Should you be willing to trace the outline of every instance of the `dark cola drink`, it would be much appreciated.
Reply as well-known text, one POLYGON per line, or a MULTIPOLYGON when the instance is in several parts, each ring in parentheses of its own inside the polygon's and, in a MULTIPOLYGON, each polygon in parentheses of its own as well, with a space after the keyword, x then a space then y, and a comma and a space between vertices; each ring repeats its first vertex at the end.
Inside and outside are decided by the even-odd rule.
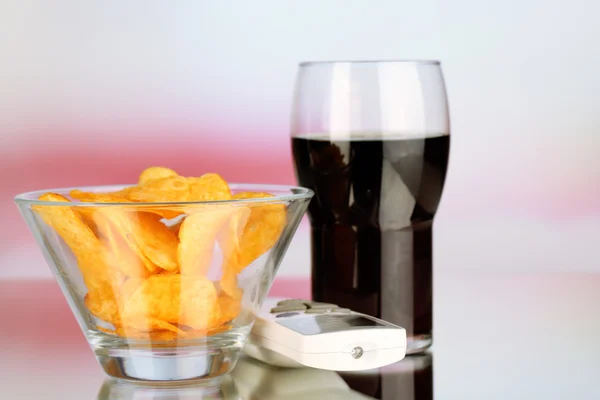
POLYGON ((427 348, 431 343, 432 321, 432 224, 442 193, 448 164, 450 140, 448 134, 420 138, 406 137, 371 139, 372 135, 346 140, 333 140, 329 136, 292 137, 293 156, 299 185, 312 189, 315 193, 308 212, 312 229, 312 295, 314 300, 332 303, 384 319, 406 328, 409 339, 409 350, 427 348))

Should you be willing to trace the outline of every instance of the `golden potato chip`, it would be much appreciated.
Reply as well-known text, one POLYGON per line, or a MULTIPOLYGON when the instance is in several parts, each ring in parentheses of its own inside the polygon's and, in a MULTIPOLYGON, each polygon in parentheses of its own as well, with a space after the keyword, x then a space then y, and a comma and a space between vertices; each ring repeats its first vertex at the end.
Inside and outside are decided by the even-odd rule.
MULTIPOLYGON (((71 190, 70 196, 82 202, 107 203, 135 203, 131 200, 128 197, 127 191, 123 191, 110 193, 103 193, 85 192, 78 190, 71 190)), ((170 219, 175 218, 182 214, 179 212, 162 208, 147 206, 149 207, 141 207, 136 204, 135 210, 148 212, 157 216, 157 219, 163 218, 170 219)), ((94 208, 86 207, 82 207, 77 210, 84 215, 88 215, 99 210, 103 209, 103 207, 94 208)), ((126 210, 118 210, 122 212, 126 210)))
POLYGON ((124 307, 124 304, 131 296, 141 285, 144 281, 144 279, 136 278, 129 278, 119 286, 119 297, 124 307))
POLYGON ((121 322, 120 313, 116 296, 113 290, 113 287, 105 282, 103 287, 99 287, 97 282, 87 293, 84 298, 84 303, 91 314, 102 320, 115 326, 119 326, 121 322))
MULTIPOLYGON (((226 332, 232 329, 233 326, 231 324, 228 324, 214 328, 211 329, 206 332, 207 335, 213 335, 221 333, 226 332)), ((188 334, 188 332, 186 332, 186 337, 188 334)))
POLYGON ((216 290, 212 282, 204 278, 198 277, 188 277, 180 275, 154 275, 145 280, 128 300, 124 308, 123 319, 127 321, 135 321, 146 318, 168 322, 172 324, 185 325, 197 330, 208 329, 218 326, 221 316, 216 290))
MULTIPOLYGON (((139 213, 129 212, 118 207, 94 207, 90 208, 92 218, 99 234, 113 256, 116 266, 128 276, 145 277, 159 269, 143 250, 141 245, 136 241, 137 237, 131 233, 137 222, 143 222, 152 221, 154 225, 159 224, 160 217, 155 214, 139 212, 139 213), (136 219, 131 216, 144 215, 136 219)), ((105 194, 90 193, 73 190, 70 196, 85 202, 97 202, 104 203, 129 202, 129 200, 105 194)), ((78 207, 83 210, 89 207, 78 207)))
POLYGON ((208 330, 187 330, 178 338, 181 340, 188 340, 202 338, 208 336, 208 330))
POLYGON ((101 326, 98 326, 95 328, 102 332, 110 334, 112 334, 116 335, 117 333, 117 331, 115 330, 106 328, 101 326))
POLYGON ((185 177, 177 176, 172 176, 170 177, 157 179, 149 181, 144 184, 130 189, 128 193, 128 198, 134 201, 141 202, 181 202, 188 201, 189 197, 189 185, 188 181, 185 177))
POLYGON ((144 211, 152 213, 158 215, 162 218, 169 220, 176 218, 184 213, 181 211, 177 211, 174 209, 169 209, 152 206, 144 207, 139 207, 135 207, 140 211, 144 211))
POLYGON ((174 271, 162 270, 156 274, 159 275, 174 275, 179 273, 179 271, 178 270, 174 271))
POLYGON ((101 193, 88 192, 84 192, 80 190, 72 190, 69 195, 73 198, 83 202, 108 203, 129 203, 132 202, 125 197, 113 194, 101 193))
POLYGON ((147 257, 143 253, 136 244, 131 241, 129 243, 135 248, 138 255, 141 259, 143 263, 151 274, 155 274, 161 271, 161 268, 157 266, 147 257))
POLYGON ((146 277, 150 273, 158 272, 159 268, 170 270, 177 270, 177 251, 179 240, 160 220, 155 214, 144 212, 128 212, 112 207, 101 207, 94 215, 94 220, 99 231, 106 240, 117 261, 119 266, 127 276, 146 277), (146 271, 141 267, 145 265, 146 271))
POLYGON ((244 230, 251 212, 250 208, 246 207, 239 207, 232 213, 227 223, 219 232, 217 238, 225 258, 229 257, 232 252, 239 250, 241 238, 244 232, 244 230))
MULTIPOLYGON (((237 250, 228 252, 223 269, 226 270, 231 269, 237 273, 239 273, 253 261, 272 248, 279 239, 286 222, 286 207, 282 204, 250 204, 251 212, 246 224, 237 250)), ((244 192, 233 196, 234 199, 246 199, 272 197, 272 195, 265 193, 244 192)))
MULTIPOLYGON (((64 241, 76 257, 78 264, 89 291, 96 286, 104 290, 107 283, 110 287, 120 284, 124 278, 111 264, 112 258, 110 253, 94 233, 83 221, 79 215, 69 206, 34 206, 33 208, 40 216, 64 241)), ((47 193, 38 198, 43 201, 60 202, 70 203, 69 199, 57 194, 47 193)))
POLYGON ((207 207, 203 211, 187 216, 181 226, 179 233, 179 242, 178 257, 180 269, 182 275, 196 276, 205 276, 210 266, 217 234, 235 210, 234 208, 224 207, 207 207))
MULTIPOLYGON (((47 225, 53 228, 71 249, 76 256, 89 254, 97 251, 100 246, 100 242, 92 230, 85 224, 80 216, 74 211, 72 207, 62 206, 32 206, 33 210, 37 212, 47 225)), ((60 202, 71 203, 68 199, 61 195, 52 193, 47 193, 39 197, 40 201, 60 202)))
POLYGON ((132 277, 137 277, 144 278, 149 276, 150 272, 142 259, 130 246, 125 239, 119 232, 117 228, 111 223, 105 215, 101 213, 97 213, 94 217, 98 230, 101 234, 101 240, 105 245, 113 256, 114 260, 112 264, 123 272, 125 276, 132 277))
POLYGON ((223 274, 220 283, 220 288, 222 293, 231 298, 236 299, 241 299, 243 295, 243 290, 238 286, 237 273, 231 268, 227 268, 223 270, 223 274))
POLYGON ((148 332, 153 331, 169 331, 177 333, 184 333, 181 329, 174 325, 170 323, 153 318, 149 317, 138 317, 140 318, 128 319, 122 318, 122 327, 126 329, 124 330, 131 329, 138 331, 144 331, 148 332))
POLYGON ((241 299, 234 299, 227 296, 220 295, 219 298, 219 303, 221 310, 222 317, 221 318, 221 323, 224 324, 233 320, 238 316, 241 310, 241 299))
POLYGON ((154 342, 170 342, 175 340, 179 338, 184 333, 175 332, 166 330, 164 331, 152 331, 150 334, 150 340, 154 342))
POLYGON ((177 236, 179 236, 179 232, 182 224, 183 222, 183 218, 182 220, 172 225, 169 225, 168 228, 177 236))
POLYGON ((198 178, 188 178, 190 194, 189 201, 207 201, 228 200, 232 197, 230 189, 228 184, 220 175, 212 173, 207 173, 198 178))
POLYGON ((138 181, 139 185, 143 185, 149 181, 158 179, 167 178, 179 175, 171 169, 164 167, 149 167, 142 172, 139 177, 138 181))
POLYGON ((96 210, 90 207, 78 207, 73 210, 79 215, 79 216, 85 224, 90 228, 97 238, 101 238, 101 233, 100 233, 96 224, 93 217, 96 210))
POLYGON ((130 327, 120 327, 115 330, 116 334, 124 338, 131 340, 141 340, 155 342, 169 342, 179 338, 177 337, 184 334, 182 333, 166 330, 154 330, 152 331, 140 330, 130 327))
POLYGON ((128 220, 121 220, 121 228, 128 239, 133 241, 141 253, 157 266, 166 270, 173 271, 178 270, 177 250, 178 252, 179 241, 178 237, 174 234, 162 223, 154 218, 152 214, 141 212, 133 214, 128 220))
MULTIPOLYGON (((159 330, 147 331, 137 330, 133 328, 119 328, 113 333, 128 339, 147 340, 155 343, 160 342, 171 342, 175 340, 188 340, 202 338, 206 337, 208 335, 209 331, 205 330, 192 330, 177 332, 166 330, 159 330)), ((229 329, 231 328, 224 329, 216 328, 215 333, 229 329)))

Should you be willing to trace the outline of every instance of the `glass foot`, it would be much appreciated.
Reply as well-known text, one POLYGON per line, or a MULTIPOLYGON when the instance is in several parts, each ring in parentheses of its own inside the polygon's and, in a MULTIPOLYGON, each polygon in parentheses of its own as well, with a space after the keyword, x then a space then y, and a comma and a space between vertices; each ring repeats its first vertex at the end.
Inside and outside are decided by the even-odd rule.
POLYGON ((429 348, 430 348, 433 342, 432 335, 418 335, 412 336, 407 337, 407 348, 406 353, 407 355, 418 354, 424 352, 429 348))
POLYGON ((211 350, 203 347, 136 349, 96 349, 96 357, 107 375, 113 378, 130 381, 145 382, 158 382, 165 383, 172 382, 181 383, 187 381, 210 379, 229 373, 237 362, 240 352, 240 347, 234 347, 211 350))

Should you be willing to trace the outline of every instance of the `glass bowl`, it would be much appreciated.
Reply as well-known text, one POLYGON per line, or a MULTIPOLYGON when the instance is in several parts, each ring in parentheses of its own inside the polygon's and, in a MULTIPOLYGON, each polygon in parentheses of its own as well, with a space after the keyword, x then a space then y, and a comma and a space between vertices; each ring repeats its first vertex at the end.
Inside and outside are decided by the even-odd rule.
MULTIPOLYGON (((273 197, 198 202, 118 203, 73 201, 69 195, 74 188, 54 189, 26 193, 16 196, 15 201, 41 249, 100 365, 110 377, 136 381, 177 382, 216 377, 228 373, 234 366, 264 299, 270 288, 281 261, 313 194, 310 190, 298 187, 267 185, 230 184, 232 193, 251 192, 269 192, 273 197), (63 200, 39 201, 40 196, 48 192, 63 196, 63 200)), ((105 193, 126 190, 126 185, 76 188, 87 193, 105 193)))

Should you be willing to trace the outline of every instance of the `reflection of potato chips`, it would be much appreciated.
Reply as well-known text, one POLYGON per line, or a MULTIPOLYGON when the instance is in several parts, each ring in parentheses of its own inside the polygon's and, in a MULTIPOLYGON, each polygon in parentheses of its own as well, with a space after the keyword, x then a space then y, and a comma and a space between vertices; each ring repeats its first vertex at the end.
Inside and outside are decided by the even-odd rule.
POLYGON ((218 305, 216 289, 211 281, 200 277, 188 277, 180 275, 154 275, 144 281, 128 300, 124 309, 123 319, 129 321, 135 321, 146 318, 156 319, 174 324, 184 325, 196 329, 207 329, 218 326, 221 315, 218 305))

